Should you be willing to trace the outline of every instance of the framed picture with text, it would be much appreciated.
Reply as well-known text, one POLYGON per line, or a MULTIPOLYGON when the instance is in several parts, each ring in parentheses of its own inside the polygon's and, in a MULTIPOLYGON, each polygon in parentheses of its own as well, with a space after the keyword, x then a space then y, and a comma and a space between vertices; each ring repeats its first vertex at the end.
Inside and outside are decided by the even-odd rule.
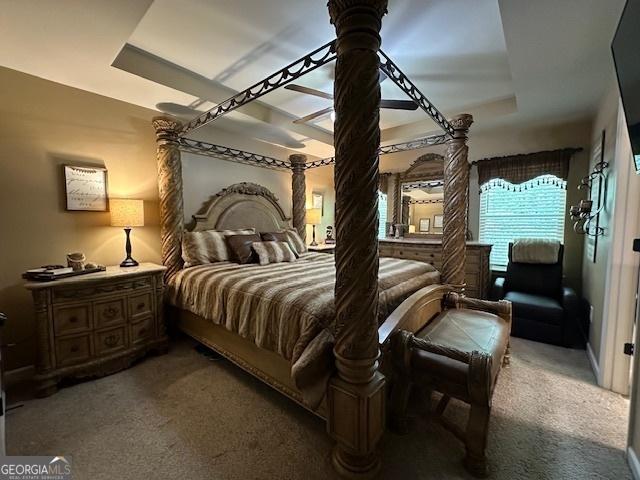
POLYGON ((65 187, 66 211, 108 211, 107 178, 107 169, 100 167, 86 167, 67 165, 63 165, 63 171, 65 187))
POLYGON ((437 214, 438 215, 434 215, 434 228, 443 228, 443 215, 437 214))
POLYGON ((430 218, 420 218, 419 221, 419 232, 429 232, 430 230, 430 218))

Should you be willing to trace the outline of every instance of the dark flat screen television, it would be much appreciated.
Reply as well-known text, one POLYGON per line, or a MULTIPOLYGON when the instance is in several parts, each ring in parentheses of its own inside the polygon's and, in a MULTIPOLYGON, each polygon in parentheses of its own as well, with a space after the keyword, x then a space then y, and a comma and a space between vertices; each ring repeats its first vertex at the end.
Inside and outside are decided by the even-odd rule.
POLYGON ((627 0, 612 43, 612 49, 619 87, 621 95, 633 153, 636 173, 640 173, 640 0, 627 0))

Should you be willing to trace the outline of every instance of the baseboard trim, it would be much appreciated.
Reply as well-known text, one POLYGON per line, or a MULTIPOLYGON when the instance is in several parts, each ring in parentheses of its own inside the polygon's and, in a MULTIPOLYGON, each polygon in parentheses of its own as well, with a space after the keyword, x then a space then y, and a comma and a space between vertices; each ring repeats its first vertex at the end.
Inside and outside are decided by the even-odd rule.
POLYGON ((4 381, 7 389, 18 384, 24 383, 32 380, 35 375, 35 365, 29 365, 27 366, 7 371, 4 374, 4 381))
POLYGON ((640 480, 640 463, 636 454, 633 448, 630 445, 627 449, 627 461, 631 471, 634 480, 640 480))
POLYGON ((596 378, 596 381, 599 385, 601 381, 600 370, 597 359, 593 351, 591 344, 587 341, 586 348, 586 352, 594 374, 596 378))

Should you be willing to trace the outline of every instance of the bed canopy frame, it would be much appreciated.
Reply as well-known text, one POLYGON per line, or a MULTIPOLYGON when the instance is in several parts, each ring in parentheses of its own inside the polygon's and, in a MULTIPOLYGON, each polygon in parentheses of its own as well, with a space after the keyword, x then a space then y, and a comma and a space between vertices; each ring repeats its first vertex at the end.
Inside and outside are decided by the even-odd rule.
POLYGON ((272 169, 292 171, 292 226, 305 237, 305 170, 333 164, 335 169, 336 219, 336 279, 335 294, 336 324, 334 354, 337 371, 327 389, 328 431, 336 442, 332 458, 336 470, 345 477, 368 476, 376 472, 379 466, 376 446, 385 428, 385 378, 379 370, 380 344, 387 339, 389 331, 378 326, 378 265, 377 210, 379 179, 379 155, 446 144, 444 168, 444 210, 443 243, 442 291, 463 287, 469 175, 467 135, 473 120, 471 115, 463 114, 447 120, 417 87, 381 49, 380 33, 382 18, 387 12, 387 0, 329 0, 328 6, 331 23, 335 26, 337 38, 217 105, 184 125, 174 118, 165 116, 154 118, 153 125, 156 130, 162 255, 168 281, 182 268, 181 245, 184 219, 183 212, 181 150, 272 169), (190 139, 188 134, 335 59, 334 104, 336 119, 334 126, 335 157, 309 162, 304 154, 295 154, 284 160, 190 139), (379 110, 380 102, 379 70, 381 70, 443 130, 442 134, 387 146, 380 146, 379 110))

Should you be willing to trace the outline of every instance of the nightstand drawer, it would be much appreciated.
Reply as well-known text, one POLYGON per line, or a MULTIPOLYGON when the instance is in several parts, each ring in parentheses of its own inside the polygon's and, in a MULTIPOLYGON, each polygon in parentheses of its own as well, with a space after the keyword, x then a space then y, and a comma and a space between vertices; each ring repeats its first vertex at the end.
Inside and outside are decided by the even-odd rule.
POLYGON ((139 343, 143 343, 150 339, 154 337, 154 324, 152 316, 145 319, 130 325, 130 342, 132 346, 139 343))
POLYGON ((89 334, 80 336, 61 338, 56 339, 55 343, 56 349, 57 365, 62 366, 71 365, 83 362, 91 358, 90 336, 89 334))
POLYGON ((127 344, 126 339, 126 327, 124 326, 107 330, 96 332, 94 338, 95 351, 98 356, 107 354, 126 348, 127 344))
POLYGON ((87 304, 78 305, 59 307, 55 307, 53 313, 55 336, 79 333, 91 330, 91 306, 87 304))
POLYGON ((126 300, 124 297, 107 301, 95 303, 93 308, 94 312, 95 328, 100 328, 110 326, 123 324, 126 320, 126 300))
POLYGON ((132 295, 129 299, 129 305, 130 317, 132 321, 148 315, 152 312, 151 303, 151 293, 142 293, 144 294, 132 295))

